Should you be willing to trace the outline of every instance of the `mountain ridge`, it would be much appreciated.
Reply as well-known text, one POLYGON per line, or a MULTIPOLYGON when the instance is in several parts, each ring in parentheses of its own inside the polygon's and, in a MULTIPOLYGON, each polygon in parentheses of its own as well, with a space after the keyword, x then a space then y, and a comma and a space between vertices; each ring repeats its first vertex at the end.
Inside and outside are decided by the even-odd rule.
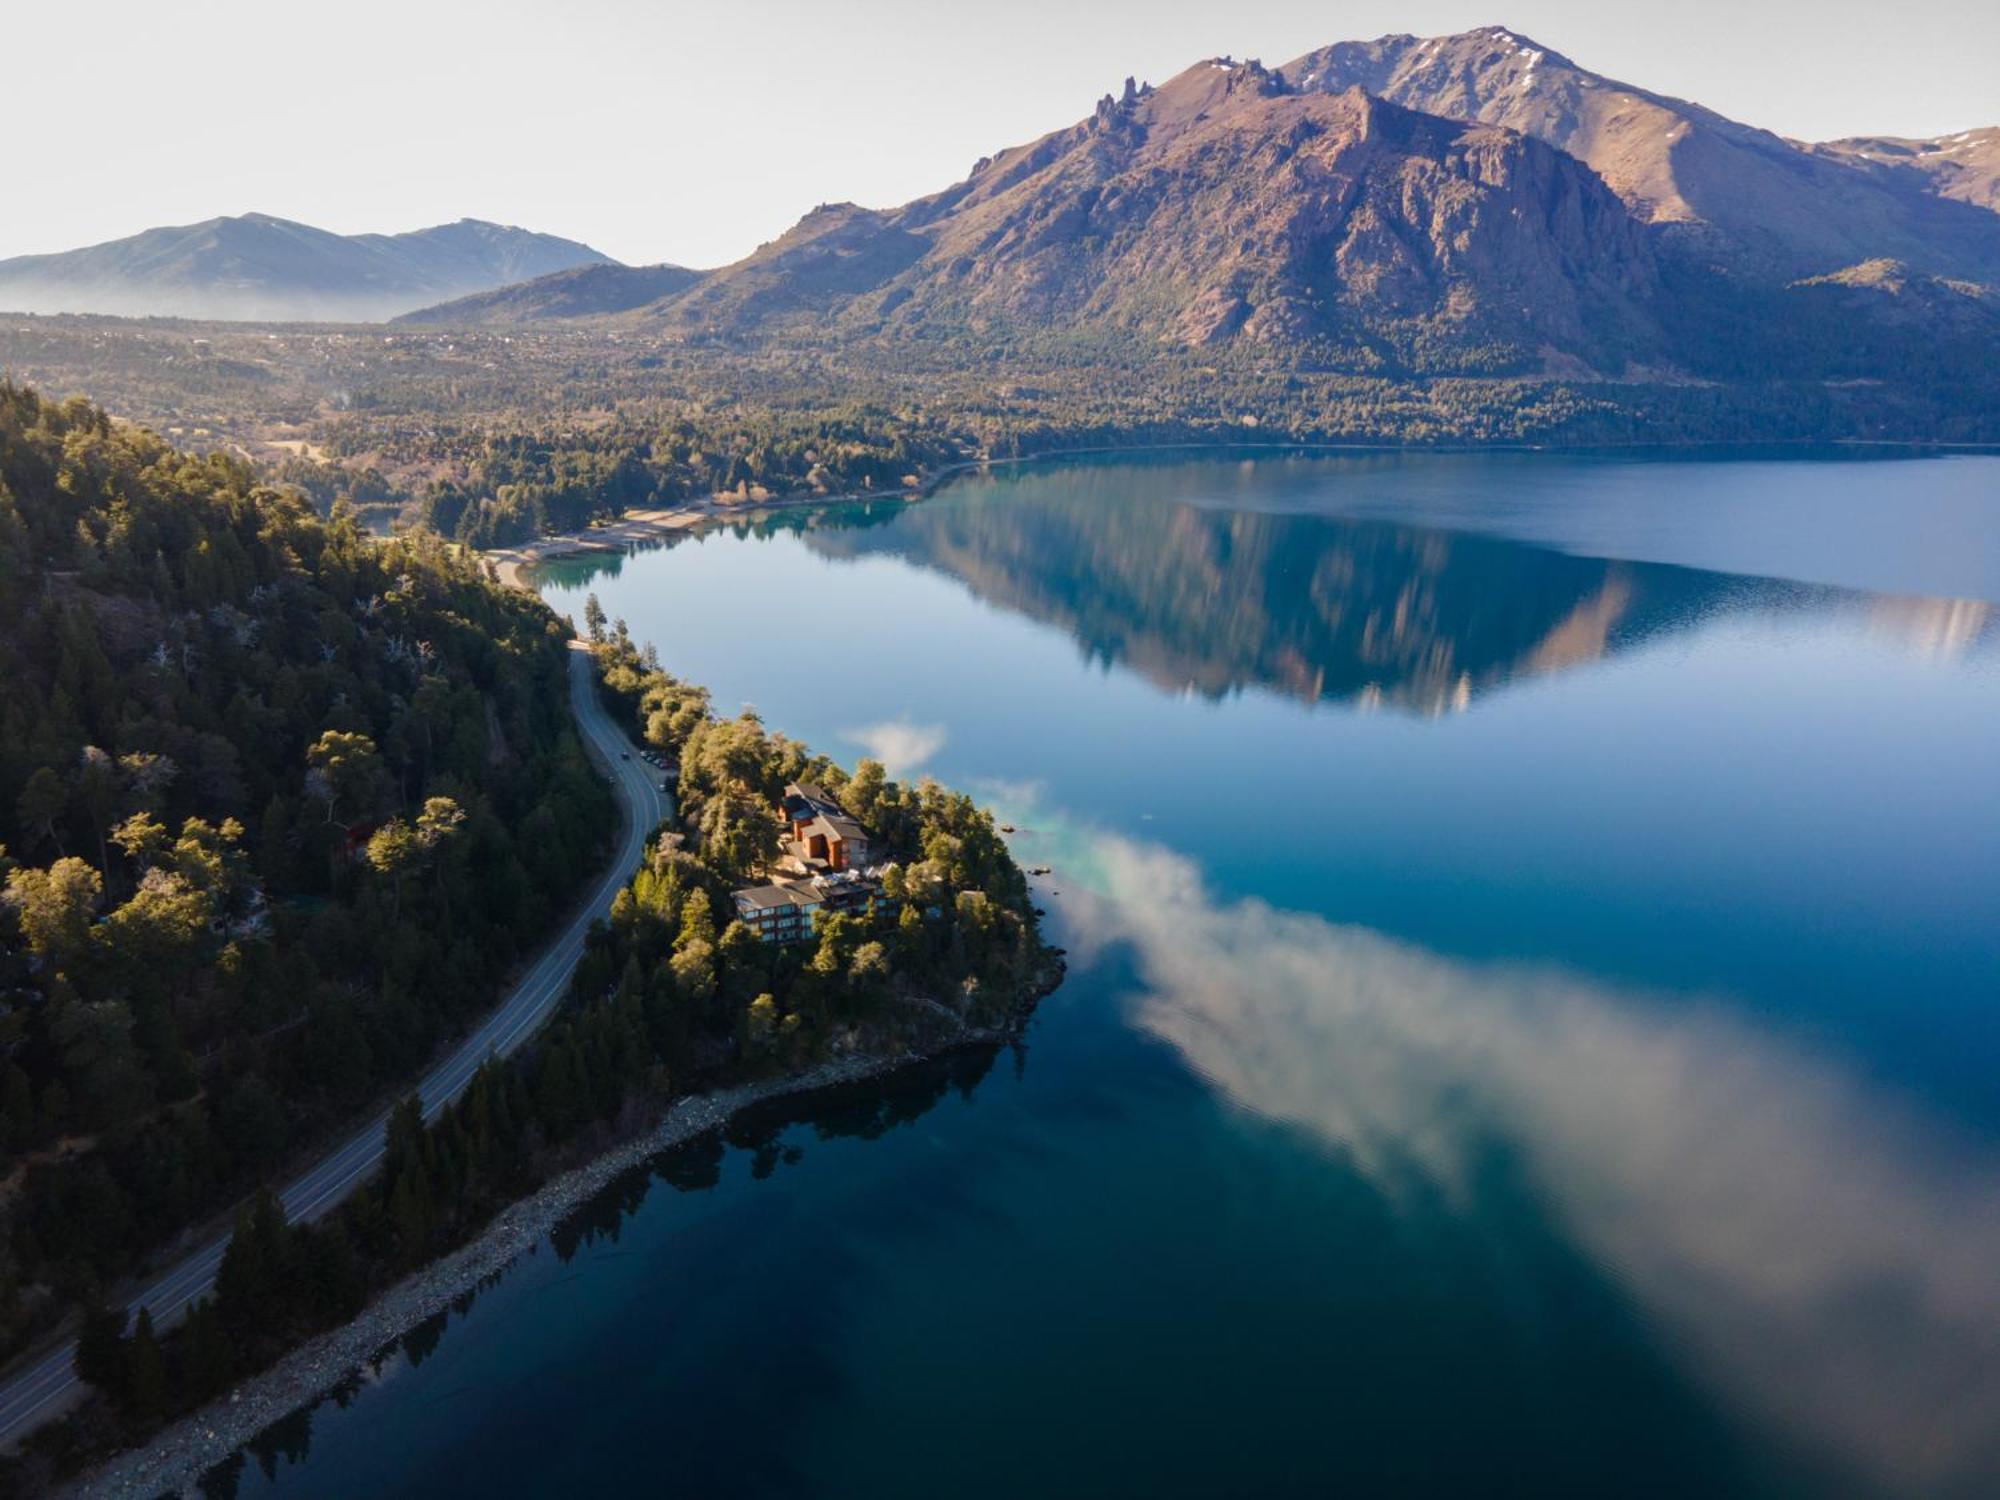
MULTIPOLYGON (((1953 378, 1967 354, 1996 337, 1995 301, 1966 289, 2000 286, 2000 215, 1980 205, 1986 135, 1972 131, 1936 147, 1898 147, 1887 137, 1815 146, 1794 142, 1703 107, 1608 79, 1503 26, 1448 36, 1335 43, 1276 69, 1224 57, 1205 60, 1157 86, 1128 80, 1083 119, 982 158, 962 180, 894 208, 824 203, 747 257, 648 302, 634 272, 602 271, 623 289, 576 311, 633 335, 747 347, 797 342, 935 350, 967 339, 993 357, 1025 338, 1075 350, 1168 345, 1368 375, 1657 380, 1953 378)), ((480 321, 505 321, 505 298, 484 302, 480 321)), ((540 296, 534 317, 571 315, 540 296)))
POLYGON ((671 264, 631 266, 607 262, 571 267, 406 312, 389 320, 398 324, 420 325, 437 324, 464 326, 521 324, 546 320, 582 318, 626 311, 674 294, 696 283, 707 273, 671 264))
POLYGON ((616 264, 587 245, 534 231, 469 218, 397 234, 341 235, 277 216, 249 213, 154 229, 79 249, 0 260, 0 308, 31 313, 74 312, 266 321, 372 321, 443 300, 586 264, 616 264))
POLYGON ((1643 221, 1669 227, 1704 251, 1754 270, 1785 276, 1821 275, 1874 258, 1892 257, 1934 273, 2000 282, 2000 215, 1942 195, 1913 174, 1898 176, 1861 163, 1856 153, 1806 147, 1703 106, 1600 75, 1507 27, 1494 26, 1449 36, 1421 38, 1405 34, 1329 45, 1285 64, 1279 74, 1301 89, 1334 93, 1357 85, 1413 109, 1508 126, 1548 142, 1589 164, 1643 221))
POLYGON ((1236 341, 1315 352, 1365 365, 1466 372, 1557 363, 1619 372, 1635 359, 1662 359, 1669 343, 1650 304, 1661 277, 1651 245, 1621 203, 1580 163, 1519 132, 1429 116, 1355 90, 1331 97, 1300 95, 1262 65, 1215 58, 1158 85, 1105 97, 1090 118, 984 160, 964 182, 894 210, 822 204, 784 235, 688 290, 624 317, 697 337, 797 331, 869 336, 1056 326, 1189 347, 1236 341))
POLYGON ((1831 155, 1893 173, 1908 173, 1933 193, 2000 213, 2000 125, 1929 138, 1862 136, 1804 145, 1804 149, 1820 155, 1831 155))

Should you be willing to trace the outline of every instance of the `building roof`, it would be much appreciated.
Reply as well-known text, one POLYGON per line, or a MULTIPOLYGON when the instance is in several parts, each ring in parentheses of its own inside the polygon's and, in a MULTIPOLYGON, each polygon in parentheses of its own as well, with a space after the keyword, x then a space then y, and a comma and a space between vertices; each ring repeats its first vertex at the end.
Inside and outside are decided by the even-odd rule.
POLYGON ((814 908, 833 897, 872 895, 880 890, 879 882, 851 871, 828 876, 817 876, 807 880, 784 881, 736 890, 732 897, 739 911, 745 913, 776 911, 789 907, 814 908))
POLYGON ((817 783, 790 783, 784 788, 783 807, 788 817, 795 821, 806 822, 815 817, 849 817, 844 808, 817 783))
POLYGON ((865 843, 868 838, 867 831, 859 822, 846 814, 821 814, 810 821, 806 826, 808 834, 818 832, 840 841, 865 843))
POLYGON ((789 907, 807 907, 819 905, 822 899, 820 892, 807 882, 779 882, 766 885, 739 889, 732 894, 739 910, 773 910, 789 907))
POLYGON ((845 871, 814 877, 811 884, 825 895, 830 896, 851 892, 874 894, 881 890, 881 881, 870 875, 852 869, 845 871))

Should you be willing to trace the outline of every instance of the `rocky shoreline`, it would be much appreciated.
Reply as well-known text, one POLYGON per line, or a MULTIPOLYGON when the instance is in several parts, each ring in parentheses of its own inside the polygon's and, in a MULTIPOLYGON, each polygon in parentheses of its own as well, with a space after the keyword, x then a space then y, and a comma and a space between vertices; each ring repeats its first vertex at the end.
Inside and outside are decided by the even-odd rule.
POLYGON ((661 1153, 722 1129, 747 1108, 881 1078, 968 1048, 1001 1045, 1018 1039, 1036 1003, 1060 984, 1065 969, 1059 955, 1052 955, 1047 973, 1005 1026, 965 1029, 947 1041, 919 1052, 831 1060, 801 1074, 677 1100, 651 1130, 546 1183, 533 1194, 501 1212, 476 1239, 405 1278, 369 1304, 353 1321, 310 1341, 207 1407, 161 1430, 146 1446, 114 1456, 57 1492, 74 1500, 108 1497, 133 1500, 191 1493, 201 1476, 281 1418, 317 1400, 382 1349, 516 1261, 569 1215, 621 1175, 661 1153))

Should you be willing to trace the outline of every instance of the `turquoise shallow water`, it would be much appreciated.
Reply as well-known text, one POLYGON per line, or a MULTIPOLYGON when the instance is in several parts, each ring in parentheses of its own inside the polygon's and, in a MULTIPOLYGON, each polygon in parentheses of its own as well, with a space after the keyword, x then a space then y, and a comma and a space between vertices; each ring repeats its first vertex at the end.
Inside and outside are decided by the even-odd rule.
POLYGON ((546 594, 573 614, 592 590, 674 669, 815 744, 975 788, 1013 821, 1074 967, 1017 1054, 958 1062, 891 1090, 775 1117, 632 1178, 570 1230, 327 1402, 272 1431, 229 1482, 245 1493, 1138 1494, 1993 1494, 2000 1472, 2000 460, 1644 462, 1517 456, 1079 465, 966 481, 917 506, 884 501, 549 570, 546 594))

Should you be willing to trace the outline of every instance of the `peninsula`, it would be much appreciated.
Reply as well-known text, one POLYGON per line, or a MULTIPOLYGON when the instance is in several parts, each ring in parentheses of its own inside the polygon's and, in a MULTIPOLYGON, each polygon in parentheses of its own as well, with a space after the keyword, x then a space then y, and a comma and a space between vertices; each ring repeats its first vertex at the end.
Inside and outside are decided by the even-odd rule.
MULTIPOLYGON (((0 1463, 13 1490, 31 1494, 222 1400, 197 1422, 211 1446, 250 1413, 297 1393, 299 1345, 345 1328, 306 1356, 387 1337, 493 1269, 622 1163, 725 1121, 743 1104, 865 1077, 949 1050, 1008 1040, 1063 969, 1040 939, 1026 881, 985 811, 936 785, 900 786, 866 760, 851 773, 745 715, 716 718, 703 691, 660 670, 655 654, 589 611, 587 640, 562 649, 568 630, 537 598, 487 583, 470 561, 434 541, 371 540, 337 519, 329 539, 295 502, 247 490, 248 470, 221 458, 185 466, 153 438, 113 428, 97 413, 0 387, 18 411, 4 479, 39 536, 77 546, 95 533, 57 508, 93 481, 55 476, 96 456, 95 482, 124 486, 132 524, 156 525, 183 513, 222 526, 190 559, 241 545, 230 526, 293 527, 289 547, 341 593, 319 604, 318 640, 351 616, 380 672, 411 675, 404 701, 427 702, 424 662, 447 663, 435 636, 404 642, 429 590, 516 623, 540 674, 520 720, 485 706, 477 746, 407 814, 383 759, 423 747, 412 728, 340 716, 310 744, 304 786, 327 810, 308 865, 269 815, 254 865, 237 852, 240 824, 190 820, 175 845, 146 806, 111 829, 103 866, 63 853, 71 813, 56 805, 17 847, 59 855, 48 867, 12 865, 4 910, 51 1000, 8 1021, 30 1037, 20 1059, 40 1063, 39 1029, 150 1000, 146 983, 203 986, 297 940, 303 918, 330 910, 288 893, 308 873, 380 921, 453 931, 463 843, 500 832, 477 791, 506 746, 550 741, 549 788, 604 822, 604 793, 563 731, 576 724, 618 795, 626 829, 605 880, 526 967, 504 1001, 452 1046, 416 1089, 277 1192, 257 1186, 226 1235, 120 1296, 83 1284, 74 1340, 18 1365, 3 1393, 18 1448, 0 1463), (173 959, 143 979, 123 958, 144 941, 173 959), (760 919, 759 892, 790 892, 781 924, 760 919), (120 902, 108 922, 87 925, 108 888, 120 902)), ((260 584, 254 561, 238 575, 126 576, 117 560, 84 558, 66 627, 112 665, 128 654, 124 617, 148 599, 211 590, 209 652, 229 640, 289 649, 275 622, 299 585, 260 584)), ((133 1095, 99 1137, 42 1153, 33 1116, 22 1140, 27 1211, 146 1145, 149 1123, 184 1121, 222 1094, 221 1129, 234 1129, 242 1044, 133 1095), (150 1089, 201 1088, 209 1090, 159 1110, 150 1089)), ((106 758, 110 810, 146 793, 144 752, 106 758)), ((517 815, 524 847, 576 835, 533 802, 517 815)), ((318 1037, 342 988, 317 997, 277 1040, 318 1037)), ((570 904, 556 885, 537 919, 533 893, 516 892, 527 932, 570 904)), ((321 1087, 334 1055, 312 1050, 321 1087)), ((98 1255, 143 1252, 101 1238, 98 1255)))

